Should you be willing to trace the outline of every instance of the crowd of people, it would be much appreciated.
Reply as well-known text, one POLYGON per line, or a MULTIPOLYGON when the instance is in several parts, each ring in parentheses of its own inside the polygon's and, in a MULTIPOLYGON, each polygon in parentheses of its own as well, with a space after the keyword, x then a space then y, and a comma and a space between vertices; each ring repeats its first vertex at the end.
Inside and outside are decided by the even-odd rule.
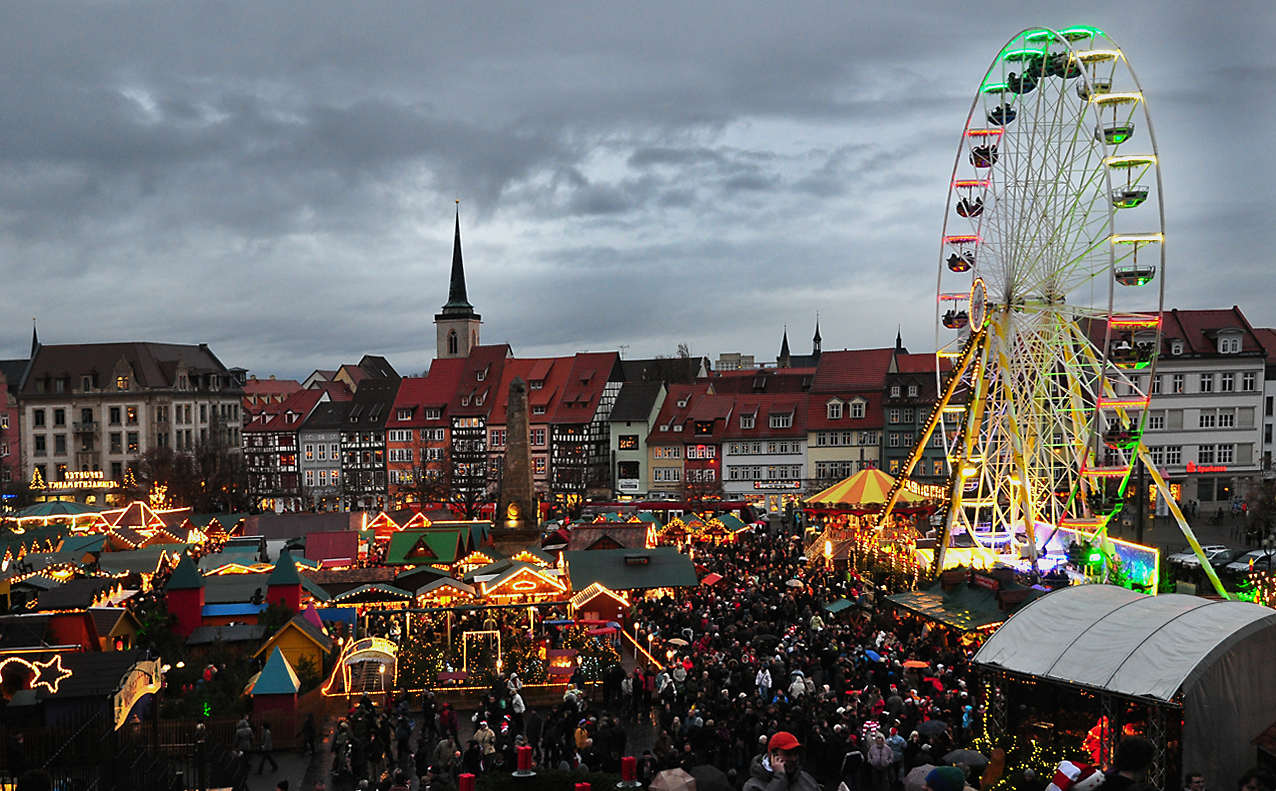
MULTIPOLYGON (((969 746, 984 724, 969 663, 975 648, 959 633, 879 605, 878 592, 853 574, 836 574, 809 564, 797 539, 760 530, 728 545, 696 545, 693 558, 702 571, 723 577, 716 585, 682 589, 637 602, 629 616, 642 644, 656 651, 631 670, 613 664, 590 696, 574 683, 550 709, 528 706, 518 677, 499 675, 475 711, 460 712, 427 693, 420 701, 421 719, 417 722, 403 699, 381 708, 365 697, 337 727, 333 747, 335 773, 385 789, 457 789, 460 774, 514 770, 519 746, 528 745, 538 767, 620 774, 624 755, 637 757, 637 779, 646 783, 663 769, 711 766, 722 772, 733 789, 753 791, 896 791, 913 770, 929 765, 922 773, 929 791, 956 791, 979 786, 980 766, 942 766, 954 750, 969 746)), ((1048 780, 1028 773, 1012 779, 1012 789, 1045 791, 1048 780)), ((1128 771, 1102 789, 1125 788, 1128 771)))

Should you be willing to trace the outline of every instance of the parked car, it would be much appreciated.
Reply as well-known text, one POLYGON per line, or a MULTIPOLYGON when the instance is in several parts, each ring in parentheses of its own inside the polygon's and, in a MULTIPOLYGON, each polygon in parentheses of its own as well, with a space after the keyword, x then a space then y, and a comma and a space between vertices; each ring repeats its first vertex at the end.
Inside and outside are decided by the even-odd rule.
POLYGON ((1252 570, 1271 570, 1276 567, 1276 549, 1260 549, 1251 551, 1239 556, 1225 566, 1223 570, 1228 574, 1239 575, 1245 574, 1252 570))
MULTIPOLYGON (((1166 558, 1166 562, 1170 564, 1188 566, 1194 568, 1200 568, 1200 561, 1190 547, 1182 551, 1171 555, 1166 558)), ((1216 545, 1206 545, 1201 548, 1207 559, 1211 558, 1215 555, 1228 549, 1225 545, 1218 544, 1216 545)))
POLYGON ((1221 572, 1227 565, 1241 557, 1246 551, 1239 548, 1235 550, 1229 549, 1216 554, 1209 558, 1209 562, 1216 572, 1221 572))

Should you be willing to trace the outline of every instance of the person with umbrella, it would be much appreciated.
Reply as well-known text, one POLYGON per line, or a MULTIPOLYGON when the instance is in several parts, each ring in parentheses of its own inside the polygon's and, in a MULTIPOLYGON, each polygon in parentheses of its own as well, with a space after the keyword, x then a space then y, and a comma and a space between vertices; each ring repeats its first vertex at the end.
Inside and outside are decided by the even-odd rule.
POLYGON ((799 750, 801 744, 791 732, 779 731, 767 742, 767 752, 754 758, 750 766, 750 776, 741 791, 819 791, 819 786, 813 777, 801 768, 799 750))

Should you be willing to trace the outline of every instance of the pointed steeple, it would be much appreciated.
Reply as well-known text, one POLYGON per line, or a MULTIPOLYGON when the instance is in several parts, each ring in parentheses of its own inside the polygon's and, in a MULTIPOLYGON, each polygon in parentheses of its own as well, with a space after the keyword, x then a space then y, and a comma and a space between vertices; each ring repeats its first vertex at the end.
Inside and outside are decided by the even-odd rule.
POLYGON ((817 318, 815 326, 815 332, 813 338, 813 356, 819 357, 821 350, 822 339, 820 331, 818 313, 817 314, 817 318))
POLYGON ((897 336, 895 344, 895 353, 904 353, 905 351, 902 345, 902 333, 901 329, 897 324, 897 336))
POLYGON ((785 326, 781 349, 777 361, 777 367, 783 368, 788 367, 791 356, 789 342, 787 336, 787 326, 785 326))
POLYGON ((31 357, 34 358, 40 345, 38 338, 38 334, 36 326, 36 320, 33 316, 33 329, 31 351, 31 357))
POLYGON ((459 222, 459 199, 457 205, 453 258, 451 272, 448 301, 443 307, 444 312, 448 314, 473 313, 473 305, 468 302, 464 273, 459 222))

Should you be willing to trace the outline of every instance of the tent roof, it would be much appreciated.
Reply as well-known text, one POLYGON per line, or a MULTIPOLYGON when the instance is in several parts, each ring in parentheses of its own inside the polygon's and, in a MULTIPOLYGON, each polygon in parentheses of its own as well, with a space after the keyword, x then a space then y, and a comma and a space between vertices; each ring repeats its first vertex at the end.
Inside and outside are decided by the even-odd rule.
MULTIPOLYGON (((886 473, 876 469, 864 469, 844 480, 806 499, 806 503, 819 504, 833 503, 852 505, 884 504, 891 489, 895 483, 895 479, 886 473)), ((925 499, 903 489, 899 494, 899 501, 904 502, 915 502, 925 499)))
POLYGON ((1081 585, 1061 589, 1027 604, 985 643, 974 659, 981 665, 1127 695, 1169 701, 1190 688, 1219 657, 1253 632, 1276 625, 1276 610, 1246 602, 1213 600, 1178 594, 1150 596, 1111 585, 1081 585))
POLYGON ((276 645, 265 666, 253 685, 251 695, 282 694, 296 694, 300 688, 300 683, 297 676, 278 647, 276 645))
MULTIPOLYGON (((1005 622, 1009 614, 1000 608, 996 592, 981 586, 961 583, 944 592, 942 582, 937 582, 928 589, 909 591, 888 596, 888 600, 906 609, 943 624, 965 631, 975 631, 1005 622)), ((1002 586, 1009 590, 1026 590, 1029 598, 1044 595, 1042 591, 1011 583, 1002 586)))

